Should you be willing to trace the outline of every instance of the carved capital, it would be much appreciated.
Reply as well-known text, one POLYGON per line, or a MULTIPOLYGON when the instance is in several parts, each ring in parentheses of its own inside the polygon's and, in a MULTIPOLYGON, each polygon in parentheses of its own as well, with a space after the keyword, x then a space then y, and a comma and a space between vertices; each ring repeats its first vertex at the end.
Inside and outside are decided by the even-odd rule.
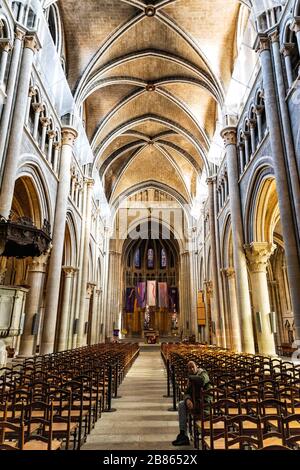
POLYGON ((223 138, 225 147, 229 146, 230 145, 236 145, 237 143, 237 131, 236 127, 225 127, 221 132, 221 137, 223 138))
POLYGON ((96 284, 94 283, 87 283, 87 289, 86 294, 87 292, 87 297, 89 298, 91 297, 96 286, 96 284))
POLYGON ((79 269, 69 266, 63 266, 62 269, 64 273, 65 277, 67 277, 72 278, 78 270, 79 269))
POLYGON ((258 272, 266 272, 268 262, 270 258, 276 249, 276 245, 266 242, 254 242, 249 245, 245 245, 245 250, 248 261, 249 261, 250 269, 253 273, 258 272))
POLYGON ((8 39, 0 39, 0 51, 3 51, 9 53, 12 49, 13 46, 12 45, 11 41, 8 39))
POLYGON ((46 270, 51 251, 52 247, 52 245, 50 245, 50 246, 46 253, 45 253, 38 257, 33 258, 29 268, 30 273, 31 272, 46 272, 46 270))
POLYGON ((300 17, 298 16, 296 17, 295 17, 290 26, 291 30, 295 32, 296 33, 300 32, 300 17))
POLYGON ((44 111, 44 105, 41 103, 34 103, 32 106, 34 111, 36 112, 34 113, 40 113, 44 111))
POLYGON ((40 48, 40 44, 38 40, 36 35, 26 35, 24 41, 24 48, 32 49, 33 53, 37 52, 40 48))
POLYGON ((53 130, 49 130, 47 133, 49 137, 49 139, 53 139, 52 140, 55 138, 56 134, 57 133, 53 130))
POLYGON ((215 174, 214 176, 208 177, 206 181, 207 185, 214 185, 212 184, 216 183, 217 179, 217 177, 215 174))
POLYGON ((248 131, 244 131, 243 133, 242 131, 242 136, 246 142, 250 137, 250 132, 248 131))
POLYGON ((37 90, 32 86, 30 86, 29 89, 28 96, 32 98, 34 96, 37 94, 37 90))
POLYGON ((62 145, 68 145, 73 146, 76 139, 78 135, 77 130, 72 127, 66 126, 64 127, 63 127, 61 131, 62 137, 62 145))
POLYGON ((40 120, 43 128, 44 127, 48 127, 51 123, 50 119, 46 117, 44 117, 40 118, 40 120))
POLYGON ((208 293, 212 293, 213 291, 213 285, 212 281, 204 281, 204 285, 207 292, 208 293))
POLYGON ((95 182, 93 178, 88 177, 84 177, 84 183, 87 187, 91 188, 93 187, 95 182))
POLYGON ((228 267, 230 268, 226 268, 221 270, 224 275, 228 278, 235 278, 235 269, 232 267, 228 267))
POLYGON ((61 147, 61 142, 54 142, 53 147, 54 149, 58 151, 61 147))
POLYGON ((257 121, 254 119, 249 119, 250 130, 251 129, 255 129, 257 125, 257 121))
POLYGON ((260 105, 257 105, 254 110, 256 115, 261 115, 264 109, 264 106, 260 105))
POLYGON ((26 30, 19 25, 17 25, 15 31, 15 38, 21 41, 23 41, 24 38, 26 33, 26 30))
POLYGON ((292 43, 284 43, 280 51, 283 55, 285 57, 286 57, 290 56, 292 52, 295 47, 296 46, 292 43))
POLYGON ((258 37, 258 46, 257 44, 256 52, 258 52, 260 54, 265 51, 269 51, 270 49, 270 39, 268 36, 261 34, 258 37))
POLYGON ((271 32, 269 36, 272 43, 279 43, 280 41, 280 37, 278 29, 277 28, 271 32))

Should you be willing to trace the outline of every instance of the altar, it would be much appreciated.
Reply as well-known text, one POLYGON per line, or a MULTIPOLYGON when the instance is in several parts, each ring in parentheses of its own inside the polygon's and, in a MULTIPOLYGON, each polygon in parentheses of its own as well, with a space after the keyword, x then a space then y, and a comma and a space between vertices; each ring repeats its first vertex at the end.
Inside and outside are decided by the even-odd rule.
POLYGON ((150 330, 143 330, 143 338, 145 339, 145 343, 148 344, 155 344, 159 343, 159 332, 160 331, 148 329, 150 330))

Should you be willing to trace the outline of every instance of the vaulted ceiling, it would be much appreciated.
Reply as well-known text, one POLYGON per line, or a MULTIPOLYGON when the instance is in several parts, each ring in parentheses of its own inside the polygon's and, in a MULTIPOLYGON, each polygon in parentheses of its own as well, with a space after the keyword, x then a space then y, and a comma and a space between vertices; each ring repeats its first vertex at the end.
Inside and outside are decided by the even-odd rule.
POLYGON ((198 179, 204 169, 209 170, 207 156, 218 115, 218 105, 222 105, 231 76, 236 55, 236 38, 240 5, 237 0, 151 0, 151 6, 149 0, 87 0, 74 4, 74 0, 59 0, 59 4, 62 15, 66 38, 68 79, 77 101, 82 106, 86 128, 95 156, 95 164, 102 178, 107 198, 112 202, 131 187, 138 188, 154 182, 159 187, 170 187, 189 203, 195 198, 198 179))

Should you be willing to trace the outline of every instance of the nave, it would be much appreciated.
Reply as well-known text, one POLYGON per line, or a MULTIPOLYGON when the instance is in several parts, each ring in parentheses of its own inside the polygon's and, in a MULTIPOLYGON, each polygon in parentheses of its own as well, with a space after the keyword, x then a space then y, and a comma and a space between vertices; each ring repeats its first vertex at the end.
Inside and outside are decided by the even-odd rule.
POLYGON ((112 401, 112 406, 118 410, 113 413, 104 413, 87 440, 81 450, 175 450, 171 443, 178 433, 178 420, 177 413, 168 411, 171 406, 171 398, 164 397, 167 391, 166 384, 167 377, 159 346, 142 346, 138 357, 118 390, 118 394, 122 398, 112 401))

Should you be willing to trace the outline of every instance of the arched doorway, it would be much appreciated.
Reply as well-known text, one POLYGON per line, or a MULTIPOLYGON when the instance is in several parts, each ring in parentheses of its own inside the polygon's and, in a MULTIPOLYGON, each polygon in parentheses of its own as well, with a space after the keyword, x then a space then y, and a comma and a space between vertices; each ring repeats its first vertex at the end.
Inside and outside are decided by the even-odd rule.
POLYGON ((142 237, 134 241, 128 237, 124 244, 122 260, 123 266, 123 273, 122 328, 131 337, 142 337, 145 330, 155 330, 161 336, 179 335, 179 320, 180 316, 179 297, 179 249, 177 241, 171 232, 169 239, 164 239, 162 225, 157 223, 155 228, 152 224, 144 223, 139 228, 142 237), (152 233, 156 233, 156 238, 151 237, 152 233))

